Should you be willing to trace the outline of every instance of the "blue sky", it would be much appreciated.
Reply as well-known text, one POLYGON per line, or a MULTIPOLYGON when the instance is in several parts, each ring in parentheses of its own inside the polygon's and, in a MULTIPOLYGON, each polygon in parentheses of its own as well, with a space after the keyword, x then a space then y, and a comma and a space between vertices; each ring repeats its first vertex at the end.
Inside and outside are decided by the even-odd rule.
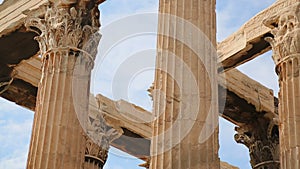
MULTIPOLYGON (((33 117, 33 112, 30 111, 0 98, 0 169, 25 169, 33 117)), ((155 35, 147 35, 140 37, 135 37, 121 43, 108 53, 106 57, 98 56, 97 61, 93 75, 91 91, 95 94, 100 93, 113 99, 119 99, 123 97, 118 93, 113 93, 111 87, 114 82, 114 73, 118 71, 118 67, 123 63, 127 55, 132 55, 139 51, 149 49, 153 50, 149 53, 149 65, 154 64, 153 56, 153 52, 156 42, 155 35)), ((250 1, 246 0, 217 0, 217 5, 218 41, 222 40, 235 31, 246 21, 260 11, 274 2, 274 0, 254 0, 250 1)), ((141 1, 133 0, 109 0, 100 6, 101 12, 101 21, 103 29, 118 19, 130 15, 145 12, 156 12, 158 9, 158 0, 145 0, 141 1)), ((234 126, 225 120, 220 119, 220 159, 243 169, 250 169, 248 151, 243 145, 236 144, 233 138, 234 134, 234 126)), ((254 60, 239 67, 240 70, 261 83, 274 90, 276 95, 278 89, 277 78, 274 72, 274 65, 271 56, 271 52, 261 56, 254 60)), ((146 91, 153 81, 153 70, 147 70, 137 75, 128 90, 129 98, 122 98, 139 105, 151 111, 151 102, 146 91)), ((139 169, 138 164, 143 162, 134 158, 113 148, 110 151, 109 158, 104 169, 139 169)), ((126 28, 125 24, 120 30, 126 28)), ((110 35, 102 35, 109 38, 110 35)))

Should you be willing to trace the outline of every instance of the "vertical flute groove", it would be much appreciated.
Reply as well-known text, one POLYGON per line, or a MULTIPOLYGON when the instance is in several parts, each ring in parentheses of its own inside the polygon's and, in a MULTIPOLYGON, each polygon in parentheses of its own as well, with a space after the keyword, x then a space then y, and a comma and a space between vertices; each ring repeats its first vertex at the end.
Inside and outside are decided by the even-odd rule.
MULTIPOLYGON (((154 91, 167 94, 164 101, 161 94, 154 95, 154 113, 157 119, 154 123, 152 144, 151 149, 152 156, 150 166, 151 169, 171 169, 188 168, 192 169, 205 168, 219 168, 218 147, 217 129, 204 143, 199 143, 200 132, 208 133, 208 128, 203 127, 207 121, 211 126, 214 121, 204 119, 208 116, 208 111, 211 107, 210 102, 217 97, 211 98, 214 93, 210 90, 216 90, 216 79, 209 82, 207 72, 214 72, 218 68, 215 66, 216 59, 211 59, 213 53, 205 48, 215 47, 215 8, 215 1, 195 1, 173 0, 175 1, 160 0, 160 5, 159 10, 162 15, 159 19, 158 53, 157 57, 156 66, 157 67, 154 86, 154 91), (203 43, 196 43, 202 35, 196 35, 187 28, 189 22, 205 34, 211 42, 209 44, 203 43), (199 96, 195 93, 193 84, 189 83, 194 78, 198 88, 199 96), (196 107, 200 107, 199 113, 196 116, 190 115, 196 107), (198 50, 204 55, 203 60, 198 60, 197 55, 198 50), (198 104, 192 103, 199 97, 200 101, 198 104), (186 131, 189 124, 192 124, 190 131, 186 131), (185 37, 189 38, 189 42, 182 41, 185 37), (163 111, 162 104, 166 105, 163 111), (159 69, 165 70, 166 72, 160 71, 159 69), (194 47, 196 51, 190 49, 194 47), (180 17, 175 19, 171 17, 180 17), (215 86, 211 88, 211 84, 215 86)), ((212 113, 217 110, 217 104, 213 104, 212 113)))
POLYGON ((279 83, 280 87, 279 96, 279 119, 280 123, 279 127, 280 139, 280 155, 281 168, 283 169, 300 168, 300 140, 298 139, 300 132, 300 119, 299 102, 300 90, 299 79, 300 81, 299 73, 300 67, 298 62, 300 58, 300 19, 300 2, 297 0, 294 1, 290 0, 287 2, 290 4, 287 8, 277 12, 274 16, 271 16, 265 20, 265 25, 271 28, 273 36, 266 39, 271 45, 273 49, 273 58, 276 65, 276 71, 279 77, 279 83))
POLYGON ((44 17, 34 16, 29 16, 25 23, 25 27, 30 30, 35 32, 39 35, 35 38, 39 43, 42 60, 42 76, 38 90, 37 102, 29 153, 27 164, 27 169, 81 169, 84 165, 84 160, 85 136, 76 113, 80 112, 80 119, 84 122, 88 112, 89 86, 91 69, 97 52, 97 46, 100 40, 99 27, 100 27, 99 18, 98 1, 51 1, 44 7, 46 11, 44 17), (79 68, 80 72, 75 71, 79 68), (80 110, 77 110, 78 106, 80 110))

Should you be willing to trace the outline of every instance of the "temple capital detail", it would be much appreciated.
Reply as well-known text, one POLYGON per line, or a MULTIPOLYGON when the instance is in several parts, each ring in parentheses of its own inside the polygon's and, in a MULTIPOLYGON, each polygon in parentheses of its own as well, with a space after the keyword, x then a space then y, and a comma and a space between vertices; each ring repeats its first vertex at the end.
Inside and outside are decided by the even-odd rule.
MULTIPOLYGON (((239 164, 243 168, 249 162, 252 169, 287 169, 300 168, 300 4, 300 0, 277 0, 264 4, 265 8, 247 21, 233 33, 221 41, 217 43, 217 15, 223 15, 216 12, 217 1, 159 0, 158 4, 143 4, 146 8, 158 5, 158 15, 135 15, 110 22, 101 30, 100 10, 111 10, 106 15, 116 11, 125 9, 134 12, 141 5, 126 3, 122 4, 104 0, 5 0, 0 2, 0 96, 5 99, 35 112, 26 168, 33 169, 102 169, 110 166, 108 159, 111 146, 144 161, 138 166, 148 169, 209 169, 238 168, 220 160, 220 152, 219 131, 219 116, 235 125, 234 142, 246 146, 248 159, 239 164), (148 91, 153 103, 151 112, 129 102, 122 97, 117 100, 103 96, 111 93, 94 93, 98 91, 106 91, 112 86, 112 93, 118 92, 122 88, 124 80, 132 84, 140 80, 148 84, 148 72, 141 78, 136 76, 146 71, 148 67, 155 70, 153 82, 148 91), (135 61, 122 71, 110 71, 126 64, 114 64, 116 60, 112 57, 102 60, 116 45, 129 39, 138 37, 138 41, 130 41, 129 48, 135 51, 148 46, 140 45, 147 42, 138 36, 148 36, 154 32, 156 36, 156 61, 144 66, 144 54, 138 51, 128 52, 129 55, 141 54, 141 60, 129 60, 125 58, 121 61, 135 61), (272 52, 274 63, 260 62, 251 62, 258 67, 265 67, 257 74, 240 72, 237 67, 265 54, 272 52), (274 69, 279 77, 271 80, 272 76, 264 76, 263 82, 277 80, 279 85, 270 83, 266 86, 253 79, 269 74, 268 69, 274 69), (114 73, 121 77, 115 84, 111 83, 96 85, 102 80, 109 80, 114 73), (100 72, 101 78, 91 78, 92 70, 97 63, 97 67, 99 71, 93 71, 93 76, 100 72), (157 28, 152 30, 150 26, 157 22, 157 28), (91 87, 97 88, 92 92, 91 87), (97 54, 99 50, 105 51, 97 54), (97 55, 100 60, 96 62, 97 55)), ((111 55, 127 55, 123 51, 123 43, 111 55)), ((237 15, 240 10, 224 9, 237 15)), ((103 15, 108 21, 114 18, 103 15)), ((247 5, 253 5, 250 1, 247 5)), ((138 93, 134 92, 133 97, 138 93)))
MULTIPOLYGON (((107 123, 103 117, 101 112, 100 110, 96 116, 97 117, 91 117, 93 116, 89 115, 88 126, 86 133, 87 135, 90 139, 89 140, 98 145, 99 145, 100 148, 106 151, 108 151, 110 144, 110 143, 116 139, 118 139, 123 133, 123 131, 121 129, 117 130, 108 125, 107 124, 107 123)), ((102 155, 97 155, 93 153, 91 154, 93 154, 100 157, 102 155)), ((103 156, 103 160, 107 158, 103 156)), ((89 145, 90 145, 90 143, 86 143, 89 145)), ((92 151, 87 151, 90 152, 92 151)))
POLYGON ((39 43, 41 55, 44 56, 48 53, 52 52, 63 51, 68 51, 77 55, 81 52, 85 56, 92 61, 95 59, 97 52, 97 47, 101 37, 99 33, 100 22, 99 21, 100 13, 98 9, 98 5, 96 1, 86 1, 82 0, 80 1, 53 1, 44 6, 45 14, 43 17, 30 17, 26 20, 25 25, 29 30, 35 32, 39 35, 35 38, 39 43))
POLYGON ((96 166, 100 169, 102 169, 106 162, 108 156, 108 152, 110 147, 111 142, 112 142, 117 139, 123 134, 123 130, 120 128, 114 128, 113 126, 109 126, 103 116, 100 106, 99 105, 98 111, 93 113, 93 111, 89 112, 86 132, 85 161, 84 168, 86 169, 95 168, 92 166, 96 166))
MULTIPOLYGON (((38 89, 36 108, 33 130, 34 135, 32 136, 27 167, 28 169, 39 168, 62 168, 67 169, 92 168, 96 165, 102 168, 106 160, 109 143, 106 138, 107 134, 100 138, 100 143, 94 140, 96 146, 94 146, 89 139, 86 139, 86 130, 88 115, 89 92, 91 71, 93 67, 97 52, 98 46, 101 36, 99 33, 100 22, 99 21, 100 14, 98 8, 99 1, 73 0, 64 0, 56 1, 52 0, 41 7, 44 12, 44 15, 36 15, 29 13, 24 25, 29 31, 33 31, 38 35, 34 38, 39 42, 40 53, 42 60, 42 74, 38 89), (94 159, 92 163, 86 163, 87 158, 94 159), (56 153, 71 158, 60 158, 56 153), (40 154, 46 154, 42 158, 40 154), (104 145, 99 147, 96 145, 104 145), (101 159, 100 161, 95 159, 101 159)), ((101 137, 101 131, 97 132, 101 137)), ((97 122, 97 119, 92 122, 97 122)))
POLYGON ((273 52, 273 58, 277 66, 279 65, 290 58, 297 56, 299 56, 300 50, 300 44, 299 40, 300 36, 300 2, 296 3, 291 7, 275 15, 265 19, 264 23, 267 27, 271 28, 271 33, 274 37, 267 37, 266 39, 270 44, 272 46, 273 52))
POLYGON ((265 25, 271 28, 272 37, 267 37, 266 39, 272 47, 273 51, 273 58, 276 65, 276 72, 279 77, 279 82, 280 90, 278 95, 279 99, 279 122, 280 144, 280 161, 282 169, 293 168, 297 168, 300 166, 299 153, 300 140, 298 139, 300 122, 299 105, 300 86, 299 88, 300 78, 299 73, 300 69, 299 65, 300 55, 300 2, 295 2, 293 5, 286 9, 282 10, 273 16, 266 18, 264 22, 265 25))
POLYGON ((252 168, 257 169, 263 169, 266 167, 268 168, 279 169, 280 164, 279 157, 279 139, 278 124, 276 124, 274 120, 270 121, 269 119, 263 118, 258 118, 258 120, 253 121, 243 125, 235 128, 237 132, 234 137, 235 141, 238 143, 243 144, 249 149, 250 161, 252 168))

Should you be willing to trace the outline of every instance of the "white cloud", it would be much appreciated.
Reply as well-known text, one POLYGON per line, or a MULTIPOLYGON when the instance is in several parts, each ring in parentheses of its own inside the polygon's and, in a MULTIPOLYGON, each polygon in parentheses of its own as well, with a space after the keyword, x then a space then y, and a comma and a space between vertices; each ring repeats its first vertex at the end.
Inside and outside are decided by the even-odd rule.
POLYGON ((9 153, 12 153, 8 156, 2 157, 0 159, 0 168, 3 169, 24 169, 26 165, 28 149, 28 144, 26 147, 25 145, 23 149, 16 149, 12 152, 9 153))
MULTIPOLYGON (((218 40, 222 40, 237 30, 249 19, 260 11, 272 4, 276 0, 268 0, 263 3, 259 0, 254 0, 250 2, 246 0, 237 1, 235 0, 226 0, 228 1, 218 0, 217 3, 217 18, 218 40)), ((234 125, 222 119, 220 121, 220 156, 221 160, 228 162, 242 169, 246 169, 251 168, 249 161, 249 154, 248 150, 244 145, 238 144, 234 141, 234 125)), ((276 75, 274 75, 274 65, 270 59, 270 52, 261 57, 243 65, 239 67, 242 72, 272 89, 277 93, 278 87, 276 75)))
MULTIPOLYGON (((218 39, 223 39, 238 29, 245 22, 258 12, 274 2, 274 0, 268 0, 263 3, 259 0, 255 0, 250 2, 245 0, 239 1, 232 0, 224 1, 222 0, 217 3, 225 5, 223 6, 219 5, 217 13, 218 19, 218 39)), ((234 141, 234 125, 226 121, 222 120, 220 122, 220 146, 221 144, 220 153, 221 159, 237 166, 243 169, 251 168, 249 162, 249 158, 248 149, 244 145, 238 144, 234 141)), ((147 48, 150 42, 148 41, 141 42, 135 41, 131 41, 126 45, 122 45, 115 49, 108 58, 106 65, 109 65, 99 72, 103 72, 102 77, 113 75, 116 71, 112 69, 117 68, 124 60, 128 56, 134 51, 147 48)), ((261 76, 262 78, 257 79, 264 79, 263 85, 264 84, 268 83, 268 73, 271 73, 266 69, 271 69, 271 64, 265 65, 261 64, 259 68, 253 66, 245 66, 241 69, 252 77, 256 77, 261 76)), ((120 1, 119 5, 125 7, 110 16, 106 16, 106 19, 110 22, 119 17, 123 17, 137 12, 131 4, 127 2, 123 4, 126 1, 120 1)), ((134 87, 133 93, 130 101, 136 102, 143 106, 147 104, 147 99, 141 97, 140 94, 142 87, 146 85, 142 83, 136 83, 134 87)), ((113 166, 114 162, 108 163, 108 168, 113 166)), ((126 71, 123 72, 123 77, 126 77, 126 71)), ((103 23, 108 22, 104 18, 103 23)), ((255 63, 251 65, 260 65, 255 63)), ((155 6, 153 9, 157 9, 155 6)), ((260 61, 257 62, 266 63, 260 61)), ((117 1, 112 1, 113 3, 117 1)), ((100 87, 104 86, 99 85, 100 87)), ((132 66, 134 66, 133 62, 132 66)))
POLYGON ((253 60, 238 67, 239 70, 246 74, 251 78, 259 82, 263 85, 273 90, 275 96, 278 96, 279 86, 278 81, 278 77, 275 72, 275 66, 274 62, 272 58, 272 52, 269 52, 265 54, 258 57, 253 60))
POLYGON ((95 94, 99 93, 103 94, 112 99, 115 100, 123 99, 141 106, 147 106, 147 108, 151 107, 148 103, 149 98, 148 96, 147 90, 151 85, 154 80, 155 59, 156 53, 156 35, 143 34, 136 37, 126 38, 123 42, 116 44, 105 56, 104 53, 106 53, 102 50, 101 45, 106 45, 106 40, 109 41, 111 36, 114 36, 114 32, 111 32, 109 28, 108 31, 104 31, 103 38, 99 48, 99 53, 93 73, 91 92, 95 94), (142 93, 144 95, 135 95, 142 93), (131 98, 138 98, 136 99, 129 99, 131 98), (146 96, 141 98, 140 96, 146 96))
POLYGON ((236 143, 234 139, 235 131, 234 129, 235 125, 222 118, 221 117, 219 121, 220 123, 219 140, 220 144, 219 155, 221 160, 227 162, 232 165, 237 166, 241 169, 251 169, 250 162, 249 164, 250 159, 248 150, 244 145, 236 143))
POLYGON ((0 98, 0 106, 1 110, 5 111, 4 110, 6 111, 4 112, 9 112, 17 110, 16 106, 13 105, 17 105, 15 103, 8 101, 2 98, 0 98))
POLYGON ((31 131, 32 124, 32 120, 26 120, 20 123, 10 120, 2 120, 1 129, 0 134, 1 132, 0 138, 1 146, 5 145, 5 143, 10 144, 15 143, 17 146, 18 144, 20 140, 18 140, 21 138, 21 140, 28 137, 28 133, 32 132, 31 131), (16 136, 17 136, 19 137, 15 137, 16 136), (20 138, 18 139, 16 138, 20 138))
POLYGON ((217 30, 218 40, 222 40, 227 37, 231 34, 236 31, 248 20, 262 10, 266 8, 276 1, 274 0, 264 0, 262 4, 262 0, 253 0, 250 2, 247 0, 237 0, 239 1, 233 0, 217 0, 217 30))
POLYGON ((104 169, 129 169, 127 168, 134 169, 140 169, 142 168, 137 165, 144 163, 143 161, 135 158, 117 149, 112 147, 110 150, 107 162, 105 166, 104 165, 104 169))
POLYGON ((116 20, 136 13, 147 12, 157 12, 158 10, 158 0, 145 0, 141 1, 131 0, 109 0, 100 5, 100 9, 102 14, 101 21, 103 25, 108 24, 116 20))
MULTIPOLYGON (((6 120, 7 119, 2 119, 0 125, 0 168, 15 169, 23 169, 26 164, 30 136, 32 125, 32 119, 22 120, 14 121, 10 119, 6 120)), ((22 111, 18 111, 19 113, 23 113, 22 111)))

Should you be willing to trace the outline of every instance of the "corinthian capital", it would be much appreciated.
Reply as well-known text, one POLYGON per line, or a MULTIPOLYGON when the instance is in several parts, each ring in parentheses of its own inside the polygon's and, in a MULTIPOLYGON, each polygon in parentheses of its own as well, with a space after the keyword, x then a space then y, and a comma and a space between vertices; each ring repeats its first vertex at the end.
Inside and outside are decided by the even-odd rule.
POLYGON ((99 20, 100 14, 98 8, 98 1, 76 0, 51 0, 46 7, 46 11, 44 16, 40 17, 35 16, 33 17, 29 16, 25 23, 26 29, 36 32, 39 36, 35 38, 39 42, 41 54, 44 55, 48 52, 53 50, 62 49, 71 50, 77 52, 82 52, 89 55, 93 60, 97 52, 97 48, 99 41, 101 37, 99 33, 98 33, 100 25, 99 20))
POLYGON ((269 119, 263 118, 259 118, 255 121, 251 122, 235 128, 237 132, 234 137, 234 138, 237 143, 244 144, 249 149, 250 161, 252 168, 266 168, 279 169, 279 135, 278 126, 276 123, 275 119, 270 121, 269 119))
POLYGON ((272 37, 267 37, 266 39, 271 45, 273 49, 273 58, 276 64, 277 65, 281 63, 283 61, 295 55, 299 55, 300 51, 300 2, 298 2, 284 10, 279 12, 276 14, 265 19, 264 24, 268 27, 272 29, 270 33, 274 36, 272 37))
POLYGON ((123 132, 122 129, 117 130, 107 125, 105 120, 102 115, 103 114, 99 112, 95 118, 93 115, 89 115, 88 126, 86 133, 86 140, 85 159, 86 161, 95 163, 99 166, 103 166, 107 160, 109 147, 110 147, 110 143, 121 136, 123 132))

